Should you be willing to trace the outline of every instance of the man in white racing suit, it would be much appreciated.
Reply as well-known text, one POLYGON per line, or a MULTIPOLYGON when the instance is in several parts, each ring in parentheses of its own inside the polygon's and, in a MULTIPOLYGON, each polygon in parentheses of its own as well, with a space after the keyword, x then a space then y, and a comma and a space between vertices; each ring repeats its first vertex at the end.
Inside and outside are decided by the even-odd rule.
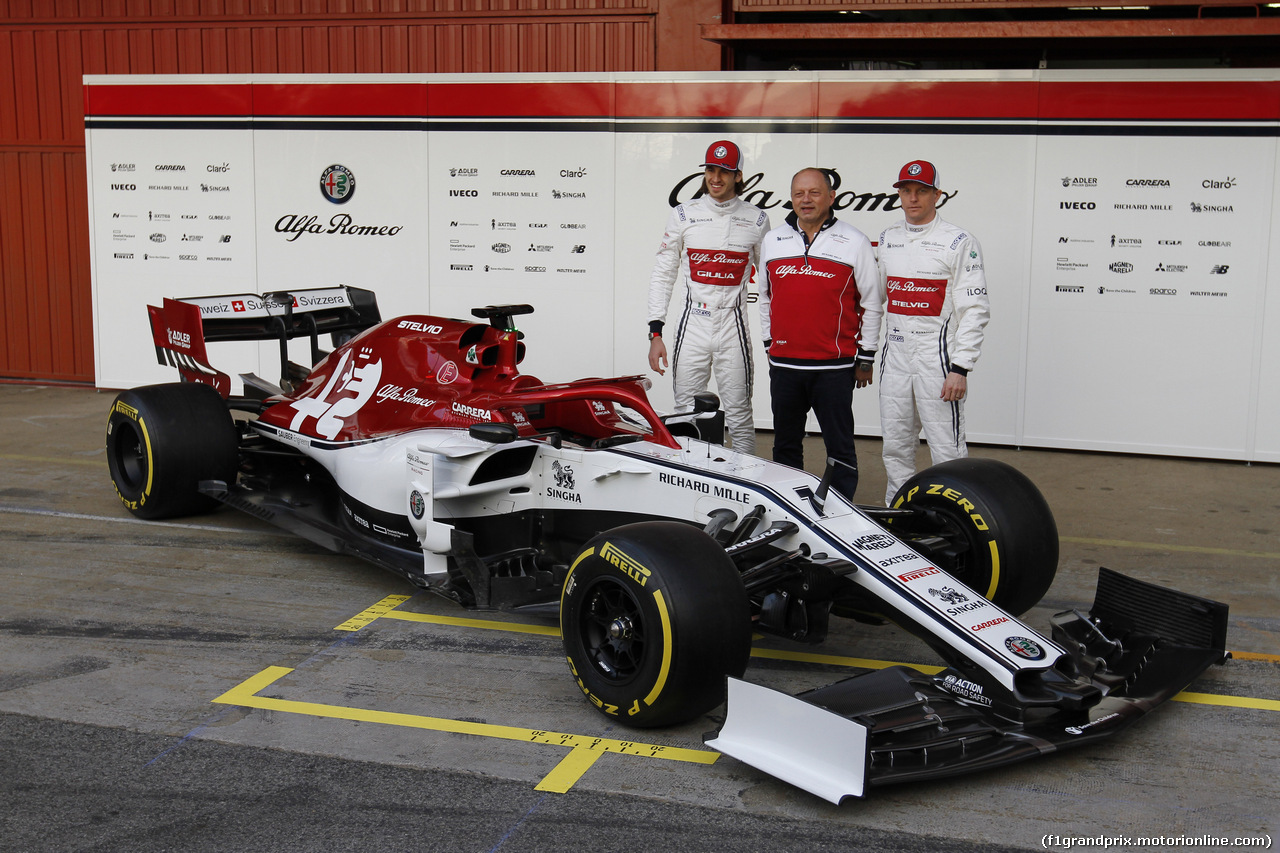
POLYGON ((916 160, 903 165, 895 185, 905 219, 885 229, 879 237, 878 266, 886 294, 886 336, 881 352, 880 408, 883 437, 883 459, 887 476, 886 505, 890 504, 899 488, 915 473, 915 458, 922 426, 934 464, 967 456, 963 402, 967 392, 967 376, 977 362, 990 314, 981 246, 971 234, 937 216, 936 208, 941 195, 936 167, 928 161, 916 160))
POLYGON ((648 301, 650 368, 663 375, 669 359, 663 329, 676 280, 685 283, 686 297, 676 325, 670 357, 677 413, 693 411, 693 395, 706 390, 714 367, 717 388, 725 415, 726 429, 734 450, 755 454, 755 431, 751 403, 754 371, 746 306, 746 284, 759 260, 760 242, 770 229, 768 214, 741 199, 743 158, 737 145, 724 139, 710 144, 704 159, 702 196, 674 207, 666 227, 651 276, 648 301))

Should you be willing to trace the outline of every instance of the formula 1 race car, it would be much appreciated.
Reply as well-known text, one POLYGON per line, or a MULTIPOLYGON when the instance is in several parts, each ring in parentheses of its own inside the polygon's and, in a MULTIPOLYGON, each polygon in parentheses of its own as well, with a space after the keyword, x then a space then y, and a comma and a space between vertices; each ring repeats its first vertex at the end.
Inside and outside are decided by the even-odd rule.
POLYGON ((1047 637, 1017 619, 1043 597, 1057 571, 1058 537, 1052 514, 1036 486, 1012 467, 992 460, 963 459, 926 469, 903 486, 891 508, 859 507, 830 487, 834 462, 821 478, 718 445, 718 400, 703 394, 693 411, 662 417, 651 407, 641 375, 546 384, 517 370, 526 346, 512 320, 534 309, 524 304, 473 309, 477 322, 418 315, 381 321, 373 293, 346 286, 322 289, 170 300, 149 309, 157 355, 186 381, 123 391, 110 408, 106 442, 111 478, 125 507, 146 520, 190 514, 227 504, 334 550, 359 556, 467 607, 558 616, 569 670, 584 695, 604 716, 629 726, 650 727, 689 721, 727 701, 726 719, 707 744, 836 803, 881 784, 956 775, 1098 740, 1125 727, 1183 689, 1211 664, 1225 660, 1227 606, 1101 570, 1094 606, 1055 615, 1047 637), (793 698, 744 681, 753 631, 809 644, 824 639, 832 615, 875 623, 894 622, 925 640, 947 665, 936 675, 892 665, 793 698), (245 373, 242 396, 230 396, 230 377, 209 365, 206 341, 277 340, 282 374, 276 383, 245 373), (288 343, 309 338, 313 367, 289 362, 288 343), (331 335, 334 351, 321 352, 320 335, 331 335))

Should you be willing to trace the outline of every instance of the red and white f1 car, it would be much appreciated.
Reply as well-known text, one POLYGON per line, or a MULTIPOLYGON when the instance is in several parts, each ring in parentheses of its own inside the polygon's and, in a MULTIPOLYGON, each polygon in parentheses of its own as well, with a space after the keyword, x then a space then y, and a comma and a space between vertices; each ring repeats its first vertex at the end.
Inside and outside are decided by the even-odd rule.
POLYGON ((157 356, 180 371, 184 382, 125 390, 112 404, 107 427, 109 474, 129 511, 147 519, 199 513, 225 503, 330 548, 366 559, 467 607, 559 615, 568 666, 582 693, 602 714, 631 727, 663 726, 697 718, 728 699, 725 721, 707 744, 836 803, 881 784, 956 775, 1098 740, 1128 726, 1225 657, 1226 605, 1101 571, 1093 609, 1057 614, 1046 636, 1018 619, 1047 592, 1059 560, 1056 526, 1040 491, 1014 468, 991 460, 962 459, 923 471, 904 486, 891 509, 858 507, 819 478, 704 440, 717 424, 714 396, 703 397, 695 412, 662 418, 649 404, 640 375, 546 384, 517 370, 526 346, 512 319, 533 309, 519 304, 473 310, 480 323, 422 315, 381 321, 372 292, 339 288, 173 300, 149 309, 157 356), (925 640, 947 665, 935 675, 896 665, 792 697, 743 681, 753 631, 807 643, 823 640, 832 614, 872 622, 893 621, 925 640), (275 339, 281 344, 281 378, 274 383, 246 373, 243 397, 230 397, 230 379, 209 364, 206 341, 275 339), (293 338, 310 338, 313 367, 289 363, 286 344, 293 338), (332 335, 334 351, 321 352, 321 335, 332 335))

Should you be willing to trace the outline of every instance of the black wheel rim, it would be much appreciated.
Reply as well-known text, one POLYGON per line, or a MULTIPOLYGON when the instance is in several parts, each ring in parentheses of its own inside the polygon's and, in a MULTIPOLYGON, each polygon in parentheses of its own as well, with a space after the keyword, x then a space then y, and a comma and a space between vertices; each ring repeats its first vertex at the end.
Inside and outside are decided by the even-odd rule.
POLYGON ((149 462, 142 437, 131 423, 121 421, 116 425, 112 450, 118 476, 122 483, 133 490, 140 490, 145 483, 149 470, 149 462))
POLYGON ((605 678, 616 683, 623 683, 635 677, 643 665, 647 644, 644 617, 638 601, 628 588, 620 582, 610 578, 599 578, 585 591, 580 629, 580 639, 588 659, 596 671, 605 678))

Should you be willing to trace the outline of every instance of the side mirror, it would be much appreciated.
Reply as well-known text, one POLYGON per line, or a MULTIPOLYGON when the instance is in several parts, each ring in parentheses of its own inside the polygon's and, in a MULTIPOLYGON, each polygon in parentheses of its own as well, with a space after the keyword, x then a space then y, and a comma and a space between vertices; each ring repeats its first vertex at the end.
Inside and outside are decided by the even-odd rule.
POLYGON ((694 394, 694 413, 699 414, 718 411, 720 407, 720 400, 717 394, 707 391, 694 394))
POLYGON ((518 437, 517 427, 513 424, 503 422, 499 423, 486 423, 472 424, 467 431, 472 438, 494 444, 502 444, 514 442, 518 437))

